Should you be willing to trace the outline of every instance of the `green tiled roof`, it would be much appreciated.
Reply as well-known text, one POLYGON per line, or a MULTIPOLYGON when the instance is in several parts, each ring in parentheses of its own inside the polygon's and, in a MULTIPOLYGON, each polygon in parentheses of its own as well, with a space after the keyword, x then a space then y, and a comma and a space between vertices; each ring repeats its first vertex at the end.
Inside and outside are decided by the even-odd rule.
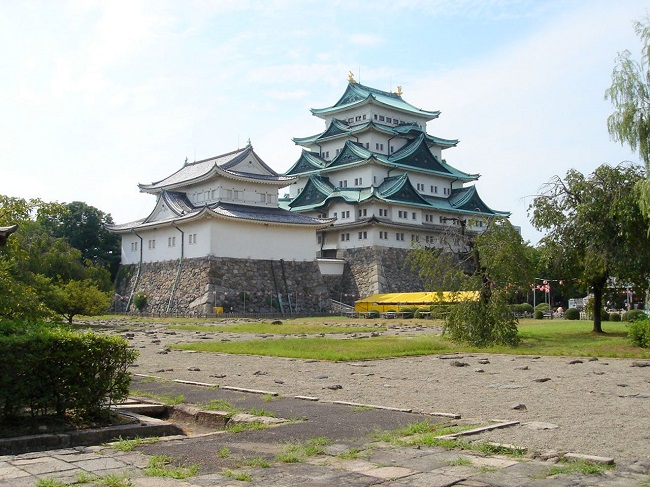
POLYGON ((430 120, 438 117, 440 112, 423 110, 416 107, 403 100, 400 95, 365 86, 361 84, 350 82, 342 96, 333 106, 319 109, 311 109, 312 113, 317 116, 330 114, 368 101, 372 101, 405 112, 424 117, 430 120))
POLYGON ((297 175, 314 171, 321 170, 326 167, 327 162, 316 153, 304 150, 303 150, 299 159, 285 174, 287 176, 297 175))
POLYGON ((328 128, 323 133, 305 137, 297 137, 292 139, 297 145, 308 146, 320 141, 339 137, 354 136, 369 130, 375 130, 391 136, 401 136, 407 138, 413 138, 424 135, 428 143, 445 149, 450 147, 454 147, 460 142, 456 139, 446 139, 429 135, 420 127, 415 123, 411 123, 394 126, 379 123, 372 121, 367 121, 362 123, 351 125, 344 121, 334 118, 328 128))
POLYGON ((318 158, 325 166, 304 163, 303 158, 304 154, 314 154, 303 151, 301 158, 285 175, 290 176, 296 176, 301 174, 329 172, 345 166, 361 164, 374 160, 382 164, 408 169, 416 169, 421 171, 434 173, 465 181, 470 181, 478 178, 479 174, 469 174, 459 170, 438 159, 430 152, 423 134, 390 156, 374 152, 367 149, 360 144, 347 140, 342 150, 335 158, 328 162, 318 158))
POLYGON ((387 177, 378 188, 377 192, 379 193, 380 198, 387 201, 429 206, 429 204, 415 189, 412 185, 406 173, 399 176, 387 177))

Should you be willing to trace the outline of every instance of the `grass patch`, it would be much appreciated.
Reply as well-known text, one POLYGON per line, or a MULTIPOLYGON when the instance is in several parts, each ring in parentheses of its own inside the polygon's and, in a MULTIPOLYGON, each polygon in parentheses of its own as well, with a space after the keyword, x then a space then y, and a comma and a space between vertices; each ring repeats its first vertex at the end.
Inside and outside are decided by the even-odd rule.
POLYGON ((275 417, 274 413, 271 412, 262 408, 251 408, 248 413, 254 416, 269 417, 275 417))
POLYGON ((222 447, 218 452, 218 456, 221 458, 226 458, 230 455, 230 451, 229 448, 225 447, 222 447))
POLYGON ((459 457, 456 459, 448 462, 448 465, 453 466, 468 466, 472 465, 472 464, 471 460, 461 457, 459 457))
POLYGON ((125 475, 109 474, 109 475, 98 477, 94 479, 95 484, 99 487, 132 487, 133 484, 129 478, 125 475))
POLYGON ((201 409, 215 411, 222 411, 228 413, 232 416, 234 414, 241 412, 241 410, 229 402, 223 400, 215 399, 210 401, 206 404, 200 404, 199 406, 201 409))
POLYGON ((475 352, 490 353, 557 356, 584 356, 630 358, 650 358, 650 350, 631 345, 627 338, 626 323, 608 322, 604 323, 606 334, 592 334, 592 323, 588 321, 571 321, 562 319, 548 320, 520 320, 519 333, 522 342, 516 347, 497 346, 484 348, 472 347, 451 342, 445 337, 432 334, 409 337, 374 337, 361 340, 352 339, 318 338, 287 338, 280 340, 252 340, 233 342, 204 342, 176 345, 175 348, 208 352, 273 356, 308 359, 339 361, 345 361, 458 352, 475 352))
POLYGON ((210 342, 204 341, 197 343, 174 345, 178 349, 239 354, 246 354, 322 360, 340 361, 420 355, 449 352, 455 349, 449 344, 432 335, 412 338, 392 337, 376 337, 360 340, 348 339, 344 340, 331 338, 287 338, 280 340, 272 340, 264 341, 256 340, 232 342, 210 342))
POLYGON ((253 478, 250 474, 243 472, 236 472, 229 469, 223 469, 221 474, 225 476, 225 477, 240 481, 250 482, 254 479, 253 478))
POLYGON ((280 324, 260 323, 257 322, 253 323, 243 323, 219 325, 172 325, 168 327, 169 329, 189 331, 216 332, 245 333, 288 335, 295 334, 322 334, 372 332, 385 330, 386 326, 375 326, 371 327, 358 325, 339 326, 326 324, 286 323, 280 324))
POLYGON ((132 450, 142 445, 152 444, 158 441, 160 439, 157 437, 153 437, 145 438, 137 437, 133 439, 125 439, 120 436, 117 442, 106 445, 110 448, 115 450, 127 452, 132 450))
POLYGON ((153 399, 165 405, 173 405, 185 403, 186 399, 184 395, 170 396, 158 394, 153 393, 136 389, 130 391, 130 395, 144 397, 148 398, 153 399))
POLYGON ((261 457, 254 457, 252 458, 243 460, 241 463, 244 466, 258 468, 270 468, 271 464, 269 461, 261 457))
POLYGON ((64 482, 60 480, 53 478, 49 477, 51 478, 47 478, 39 479, 36 484, 36 487, 68 487, 70 484, 64 482))
POLYGON ((291 443, 285 446, 282 452, 276 456, 277 460, 283 463, 302 463, 306 458, 324 454, 324 447, 332 441, 324 437, 319 437, 308 440, 303 443, 291 443))
POLYGON ((358 459, 360 455, 361 451, 359 448, 352 448, 346 452, 342 452, 337 455, 337 457, 342 459, 351 460, 358 459))
POLYGON ((150 458, 147 467, 142 471, 146 476, 165 477, 177 479, 185 479, 197 475, 199 470, 198 465, 195 464, 190 466, 174 466, 172 463, 172 458, 165 455, 155 455, 150 458))
POLYGON ((562 475, 576 473, 588 475, 603 475, 605 471, 615 467, 608 465, 595 464, 581 460, 579 461, 572 461, 562 462, 550 468, 547 473, 547 476, 562 475))
POLYGON ((262 430, 267 428, 267 425, 259 422, 247 422, 243 423, 238 423, 230 425, 226 425, 225 431, 232 433, 238 433, 246 431, 262 430))

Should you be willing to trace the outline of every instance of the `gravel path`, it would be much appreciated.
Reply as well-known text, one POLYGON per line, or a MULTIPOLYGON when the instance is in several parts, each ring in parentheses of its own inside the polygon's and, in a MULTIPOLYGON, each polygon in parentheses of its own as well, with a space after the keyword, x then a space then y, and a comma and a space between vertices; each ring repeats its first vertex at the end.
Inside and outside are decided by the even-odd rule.
MULTIPOLYGON (((309 360, 192 352, 173 350, 165 352, 168 345, 208 339, 219 340, 251 339, 256 335, 227 333, 170 332, 164 325, 141 325, 112 323, 111 328, 129 339, 140 354, 134 373, 277 392, 284 396, 313 396, 325 400, 339 400, 412 409, 416 411, 456 413, 483 422, 494 420, 521 421, 521 426, 496 431, 482 436, 486 440, 503 442, 538 450, 559 450, 614 458, 618 464, 629 465, 637 461, 650 462, 650 360, 518 356, 512 355, 476 354, 438 355, 337 363, 309 360)), ((392 327, 386 334, 409 335, 432 332, 430 328, 405 325, 392 327)))

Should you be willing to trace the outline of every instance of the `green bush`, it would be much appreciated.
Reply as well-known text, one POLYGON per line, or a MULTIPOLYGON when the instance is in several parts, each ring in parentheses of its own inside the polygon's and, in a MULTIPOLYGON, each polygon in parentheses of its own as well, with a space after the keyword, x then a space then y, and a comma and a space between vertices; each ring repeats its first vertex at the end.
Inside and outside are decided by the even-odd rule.
POLYGON ((620 314, 616 312, 613 312, 609 314, 609 320, 613 322, 620 322, 621 320, 621 316, 620 314))
POLYGON ((514 313, 520 313, 522 314, 527 313, 531 314, 535 311, 532 305, 528 303, 524 303, 522 304, 517 304, 511 305, 511 308, 514 313))
POLYGON ((138 352, 129 348, 127 342, 120 337, 95 334, 91 332, 77 332, 58 327, 34 326, 22 332, 0 335, 0 422, 10 419, 25 408, 34 416, 53 414, 60 416, 71 413, 80 418, 97 419, 108 416, 110 405, 127 398, 130 379, 127 369, 136 359, 138 352))
POLYGON ((646 348, 650 348, 650 320, 647 319, 643 320, 637 320, 630 322, 629 327, 628 336, 633 344, 640 347, 646 348))
POLYGON ((147 294, 143 292, 139 292, 134 295, 133 300, 133 304, 139 312, 141 312, 146 308, 147 304, 147 294))
POLYGON ((606 321, 610 321, 610 315, 608 311, 604 309, 601 312, 601 321, 605 322, 606 321))
POLYGON ((643 310, 639 310, 633 309, 635 310, 630 310, 624 313, 623 317, 623 321, 632 322, 640 319, 644 321, 647 317, 644 311, 643 310))
POLYGON ((534 313, 534 319, 539 320, 543 319, 544 318, 544 314, 543 311, 539 310, 536 310, 534 313))
POLYGON ((435 304, 430 306, 431 318, 434 319, 444 319, 447 314, 452 306, 446 305, 435 304))
POLYGON ((579 320, 580 318, 580 312, 578 309, 574 308, 569 308, 565 311, 564 316, 564 318, 568 320, 579 320))
POLYGON ((551 310, 550 309, 550 305, 547 303, 541 303, 537 305, 534 307, 535 311, 542 311, 542 312, 551 310))
POLYGON ((416 306, 411 306, 409 307, 402 307, 398 310, 403 313, 409 313, 409 315, 405 315, 404 318, 413 318, 418 309, 416 306))

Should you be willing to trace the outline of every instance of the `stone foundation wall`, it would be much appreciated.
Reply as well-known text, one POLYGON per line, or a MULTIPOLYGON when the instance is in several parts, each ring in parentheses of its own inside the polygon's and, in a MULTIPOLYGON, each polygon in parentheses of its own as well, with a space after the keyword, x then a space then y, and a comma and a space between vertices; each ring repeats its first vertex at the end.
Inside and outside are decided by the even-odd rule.
MULTIPOLYGON (((133 290, 147 294, 147 313, 162 314, 205 315, 211 313, 215 306, 223 307, 225 312, 250 313, 286 311, 307 312, 311 313, 324 312, 330 309, 329 293, 316 262, 299 262, 208 257, 184 260, 179 271, 178 261, 170 261, 142 264, 140 275, 136 285, 137 265, 125 266, 122 273, 125 277, 118 285, 117 294, 128 297, 133 290)), ((116 306, 117 311, 125 311, 127 299, 117 299, 116 306)))
POLYGON ((339 251, 337 257, 345 260, 346 264, 341 285, 343 294, 354 294, 358 297, 363 298, 373 294, 384 293, 407 292, 421 291, 423 284, 417 273, 410 269, 407 264, 407 257, 409 250, 405 249, 378 247, 366 247, 339 251))

